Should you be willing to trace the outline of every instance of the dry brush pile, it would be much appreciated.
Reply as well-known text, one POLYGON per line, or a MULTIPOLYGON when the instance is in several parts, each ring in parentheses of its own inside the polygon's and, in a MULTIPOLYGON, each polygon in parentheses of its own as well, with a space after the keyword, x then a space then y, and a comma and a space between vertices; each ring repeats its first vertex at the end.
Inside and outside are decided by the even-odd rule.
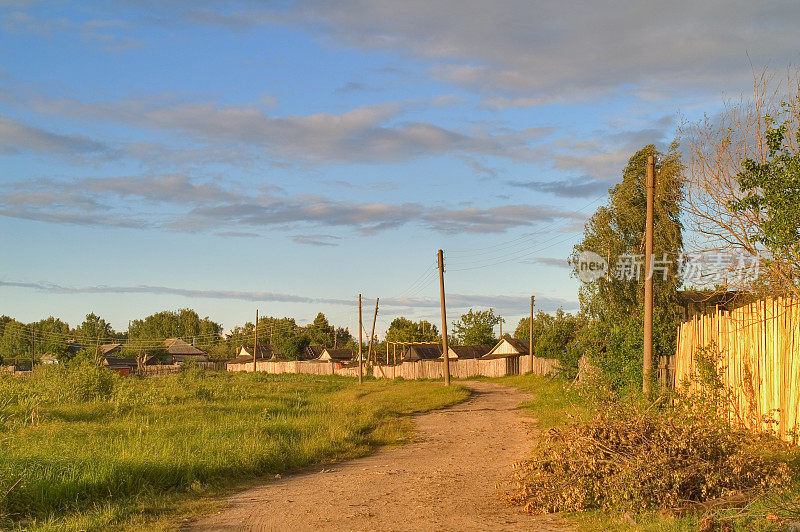
POLYGON ((721 420, 709 417, 689 408, 663 410, 642 407, 632 403, 620 402, 600 411, 589 421, 551 430, 541 438, 532 458, 521 467, 520 486, 514 499, 532 513, 542 513, 600 508, 636 511, 652 508, 679 509, 741 491, 753 491, 782 485, 790 480, 789 469, 782 455, 787 446, 769 435, 756 435, 731 428, 721 420))

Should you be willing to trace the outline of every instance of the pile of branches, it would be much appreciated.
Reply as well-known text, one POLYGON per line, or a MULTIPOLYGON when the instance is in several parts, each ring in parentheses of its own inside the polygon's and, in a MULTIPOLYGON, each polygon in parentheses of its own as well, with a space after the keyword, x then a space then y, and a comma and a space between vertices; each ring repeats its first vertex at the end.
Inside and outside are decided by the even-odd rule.
POLYGON ((520 466, 518 488, 512 498, 533 514, 602 508, 636 512, 650 508, 681 509, 737 493, 754 493, 764 489, 789 484, 790 472, 785 460, 786 444, 766 434, 754 434, 733 428, 722 419, 686 404, 677 408, 659 408, 655 405, 643 406, 629 401, 618 401, 601 410, 589 422, 579 422, 565 428, 556 428, 542 435, 535 446, 532 458, 520 466))

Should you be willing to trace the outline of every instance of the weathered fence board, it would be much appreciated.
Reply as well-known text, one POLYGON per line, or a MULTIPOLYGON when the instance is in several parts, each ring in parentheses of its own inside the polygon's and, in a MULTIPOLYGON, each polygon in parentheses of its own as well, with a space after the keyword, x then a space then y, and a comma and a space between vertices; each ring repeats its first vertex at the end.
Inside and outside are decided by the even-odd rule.
POLYGON ((695 356, 697 350, 714 344, 720 353, 719 367, 723 382, 732 392, 734 399, 734 408, 731 413, 731 421, 753 428, 753 424, 761 424, 765 417, 776 419, 778 435, 787 440, 796 439, 796 431, 800 422, 800 352, 800 300, 779 298, 760 301, 729 311, 719 310, 711 314, 699 315, 681 325, 678 332, 675 369, 675 380, 677 387, 686 382, 696 389, 698 382, 690 382, 689 377, 697 371, 695 356))

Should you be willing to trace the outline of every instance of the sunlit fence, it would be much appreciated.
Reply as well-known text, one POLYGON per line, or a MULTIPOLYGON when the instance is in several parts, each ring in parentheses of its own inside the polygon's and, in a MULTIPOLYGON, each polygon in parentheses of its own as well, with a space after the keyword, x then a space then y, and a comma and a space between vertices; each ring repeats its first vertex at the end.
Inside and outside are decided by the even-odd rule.
MULTIPOLYGON (((533 357, 526 355, 483 359, 450 359, 450 375, 455 378, 467 378, 479 376, 499 377, 529 372, 533 361, 533 373, 539 375, 548 375, 557 372, 560 366, 557 360, 533 357)), ((282 362, 258 361, 255 370, 271 374, 294 373, 325 375, 358 376, 358 366, 353 364, 345 365, 338 363, 314 361, 288 361, 282 362)), ((371 375, 375 378, 435 379, 444 377, 444 362, 440 360, 422 360, 411 362, 406 362, 396 365, 377 365, 364 367, 364 375, 371 375)), ((228 371, 254 371, 253 362, 241 364, 228 363, 227 367, 228 371)))
POLYGON ((675 367, 675 380, 678 388, 685 382, 696 389, 699 383, 689 378, 698 371, 698 361, 695 356, 698 350, 710 347, 719 352, 718 369, 723 383, 734 399, 732 420, 753 428, 772 428, 784 439, 796 441, 800 401, 800 300, 779 298, 764 300, 729 311, 720 310, 706 315, 699 315, 681 325, 678 332, 675 367))

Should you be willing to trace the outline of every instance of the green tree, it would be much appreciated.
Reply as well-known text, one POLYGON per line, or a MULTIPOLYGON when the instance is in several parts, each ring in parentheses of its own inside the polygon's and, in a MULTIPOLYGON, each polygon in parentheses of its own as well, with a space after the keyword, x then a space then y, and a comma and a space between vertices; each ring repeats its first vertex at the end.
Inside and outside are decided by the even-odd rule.
POLYGON ((313 322, 306 327, 306 334, 311 345, 321 345, 327 347, 332 347, 334 343, 335 333, 335 328, 331 325, 329 323, 325 315, 321 312, 319 312, 313 322))
POLYGON ((404 317, 398 317, 391 322, 386 334, 386 340, 396 342, 431 342, 438 341, 440 337, 437 327, 426 320, 422 320, 415 322, 404 317))
POLYGON ((31 356, 31 335, 28 327, 24 324, 12 319, 4 324, 2 339, 0 337, 0 360, 7 362, 22 360, 30 360, 31 356))
MULTIPOLYGON (((585 319, 580 315, 573 315, 565 312, 560 308, 552 315, 539 310, 534 316, 533 325, 534 353, 536 357, 558 359, 564 368, 577 368, 577 363, 581 353, 580 348, 576 343, 579 333, 585 325, 585 319)), ((530 318, 521 318, 514 333, 515 338, 529 340, 529 328, 530 318)))
POLYGON ((493 345, 497 340, 494 334, 494 327, 500 323, 501 317, 495 315, 493 309, 491 308, 487 310, 477 311, 470 309, 467 313, 462 315, 459 320, 453 323, 453 335, 456 343, 460 345, 493 345))
POLYGON ((133 320, 130 325, 128 336, 132 344, 140 343, 151 344, 173 337, 180 338, 201 348, 207 350, 211 349, 219 343, 222 327, 208 317, 202 318, 192 309, 181 309, 177 311, 162 311, 151 315, 141 320, 133 320))
POLYGON ((79 342, 86 348, 94 348, 97 342, 102 343, 115 339, 115 333, 110 323, 94 313, 86 314, 85 320, 76 328, 76 334, 79 338, 79 342))
POLYGON ((57 318, 50 317, 31 324, 28 326, 33 332, 33 339, 35 342, 35 350, 37 355, 42 355, 51 354, 55 355, 60 359, 67 359, 70 352, 68 344, 70 337, 70 330, 68 324, 57 318))
MULTIPOLYGON (((666 280, 659 271, 654 276, 654 350, 657 355, 674 353, 676 331, 679 321, 677 294, 680 283, 677 273, 677 260, 683 249, 682 226, 680 219, 680 206, 683 198, 682 165, 677 144, 673 143, 666 154, 659 153, 653 145, 645 146, 632 156, 623 172, 622 181, 610 190, 608 202, 597 210, 586 224, 583 240, 575 246, 570 261, 576 275, 581 252, 592 252, 609 259, 609 267, 625 263, 643 265, 642 253, 646 213, 645 171, 648 157, 652 155, 657 157, 654 215, 654 256, 667 269, 666 280)), ((582 347, 598 366, 612 374, 612 380, 619 386, 641 383, 642 350, 638 346, 642 346, 644 270, 640 265, 639 275, 633 279, 618 279, 613 275, 581 285, 579 295, 582 313, 588 318, 588 329, 580 334, 582 347), (635 335, 635 339, 623 338, 620 331, 635 335)))
MULTIPOLYGON (((763 246, 770 252, 767 264, 775 274, 779 275, 784 284, 796 297, 800 296, 800 154, 794 153, 785 138, 786 124, 768 128, 765 134, 768 148, 768 157, 763 163, 750 158, 743 160, 742 171, 735 176, 745 196, 730 202, 729 207, 733 212, 748 212, 751 218, 761 220, 749 237, 750 242, 763 246)), ((796 140, 800 144, 800 130, 796 134, 796 140)))

